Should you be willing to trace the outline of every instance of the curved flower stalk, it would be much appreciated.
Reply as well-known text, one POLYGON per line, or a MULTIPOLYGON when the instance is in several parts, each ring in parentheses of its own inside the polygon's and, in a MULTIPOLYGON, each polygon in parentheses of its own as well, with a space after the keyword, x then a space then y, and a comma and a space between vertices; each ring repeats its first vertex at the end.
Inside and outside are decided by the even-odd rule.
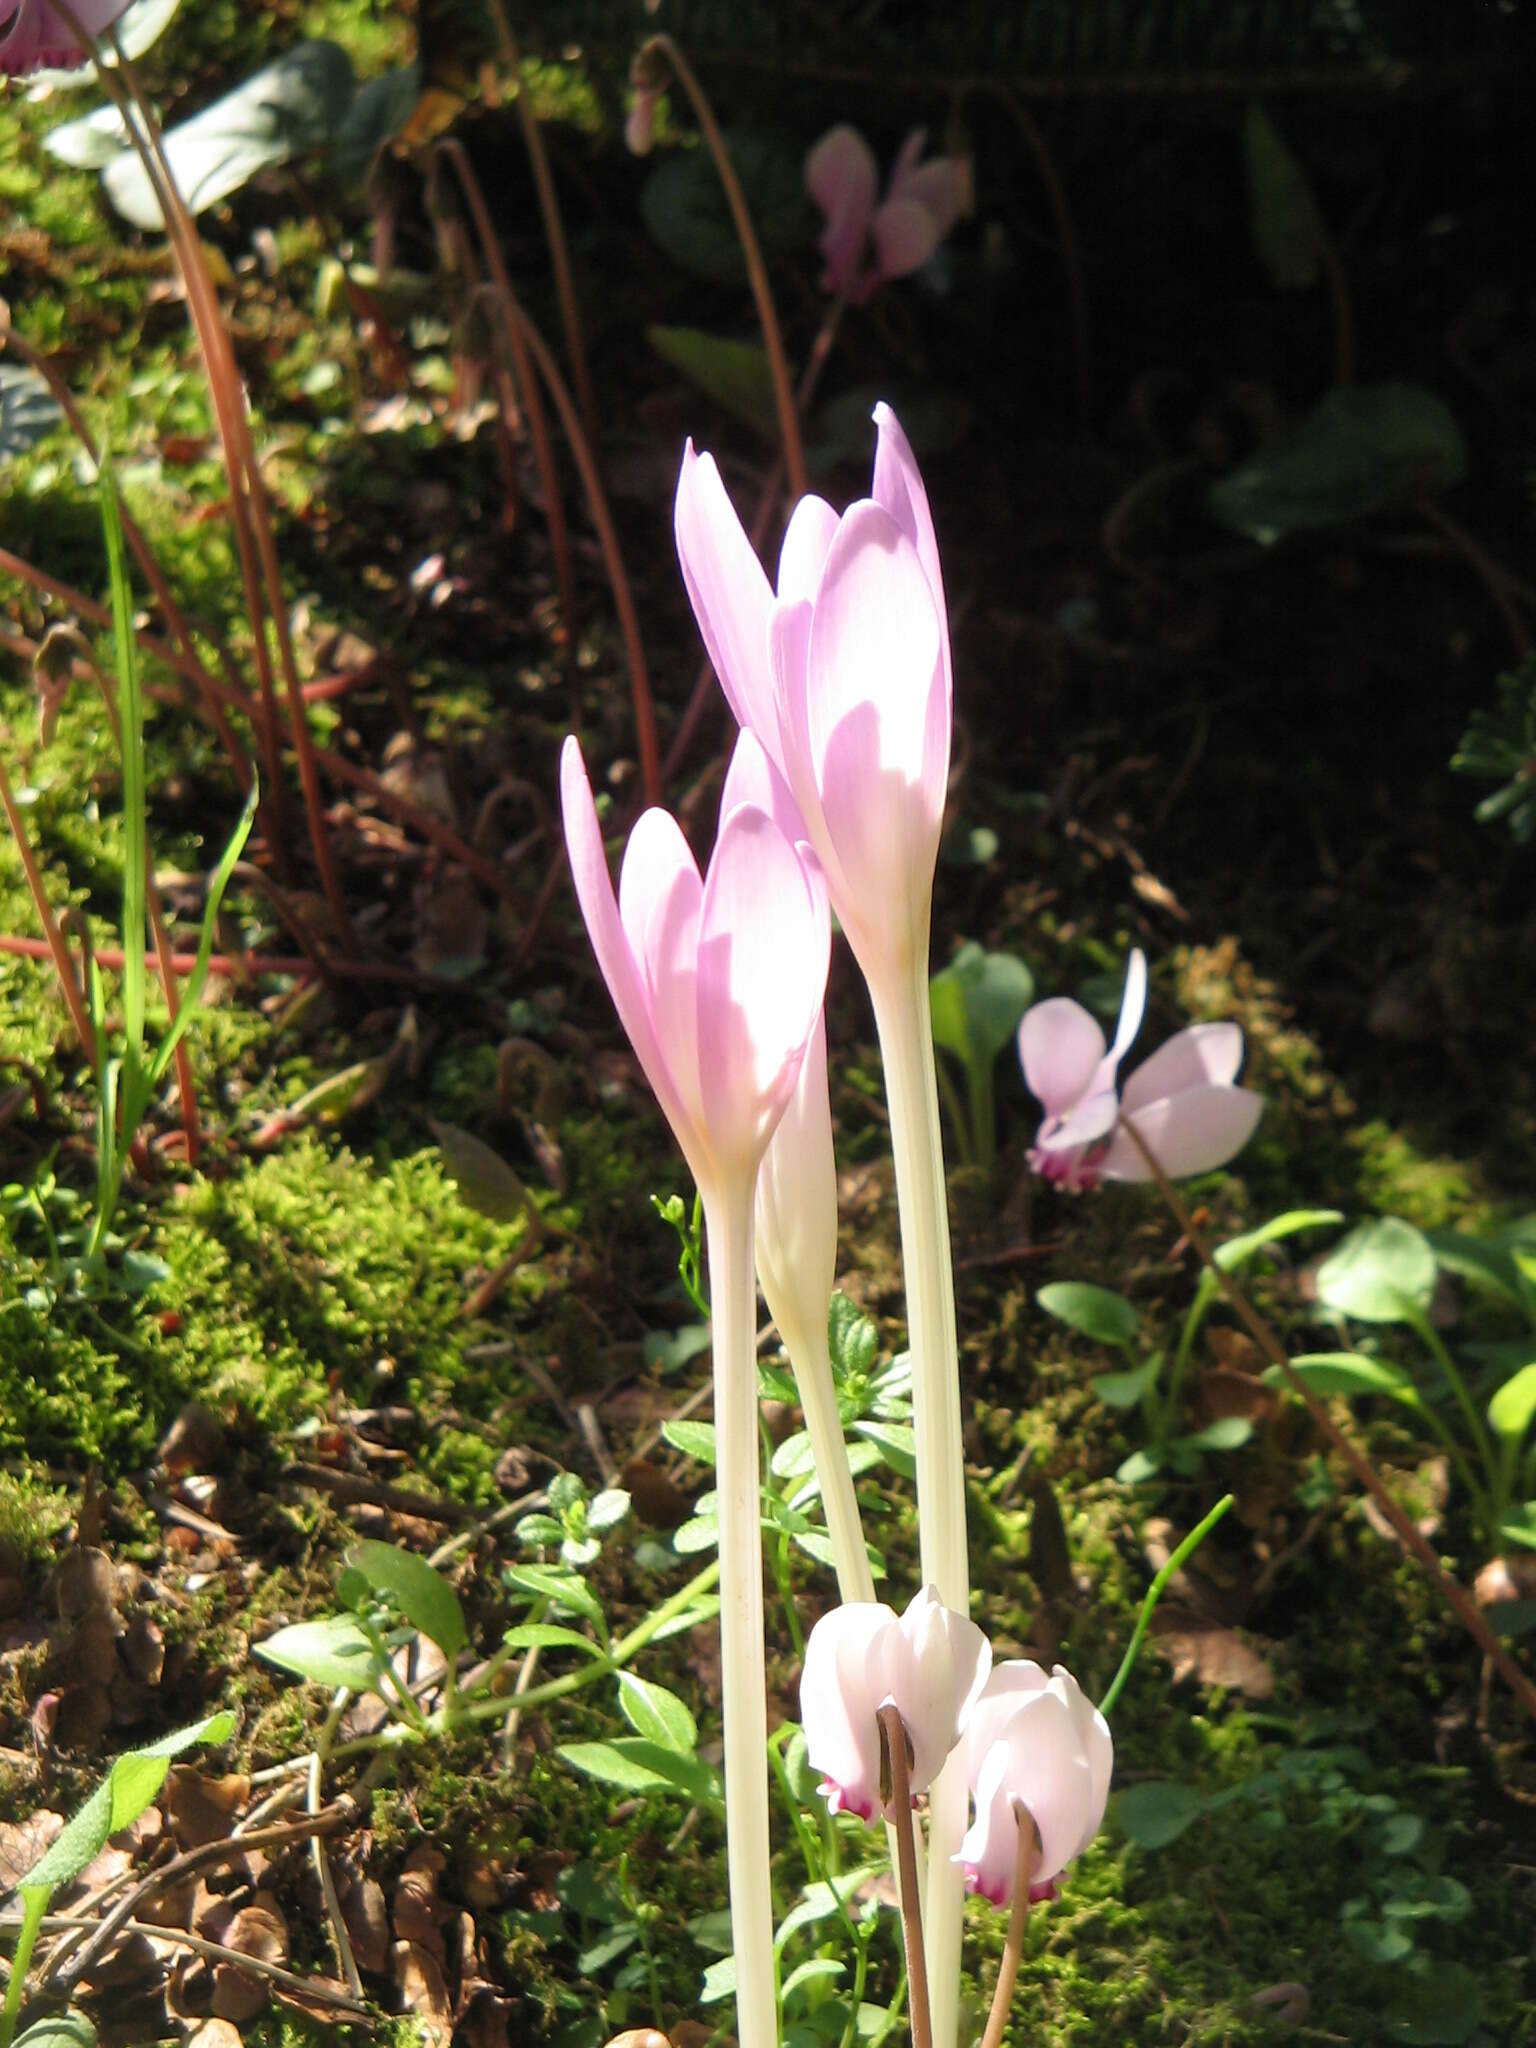
POLYGON ((974 202, 970 159, 943 155, 922 163, 927 131, 917 127, 906 138, 892 168, 883 202, 878 202, 878 167, 871 146, 855 128, 843 123, 829 130, 811 149, 805 163, 805 186, 827 220, 819 245, 824 259, 823 288, 860 305, 883 283, 919 270, 974 202))
POLYGON ((1122 1126, 1130 1122, 1169 1178, 1209 1172, 1229 1161, 1249 1139, 1262 1112, 1263 1098, 1234 1083, 1244 1055, 1241 1029, 1229 1022, 1190 1026, 1170 1039, 1118 1089, 1118 1069, 1141 1027, 1147 992, 1146 962, 1139 949, 1132 951, 1115 1039, 1108 1049, 1096 1020, 1071 998, 1052 998, 1029 1009, 1020 1025, 1019 1049, 1026 1082, 1047 1112, 1027 1159, 1040 1176, 1075 1192, 1105 1180, 1147 1181, 1153 1174, 1133 1137, 1122 1126))
POLYGON ((83 37, 97 38, 125 12, 130 0, 68 0, 67 8, 60 9, 47 0, 17 0, 7 20, 0 24, 0 73, 19 75, 40 69, 75 69, 88 60, 93 52, 83 37))
POLYGON ((1029 1889, 1031 1898, 1054 1897, 1058 1877, 1092 1840, 1103 1820, 1113 1765, 1113 1743, 1105 1717, 1085 1698, 1072 1674, 1058 1664, 1049 1676, 1033 1661, 1011 1660, 993 1668, 965 1723, 966 1776, 975 1800, 975 1817, 958 1854, 969 1886, 998 1906, 1007 1906, 1013 1899, 1019 1862, 1019 1835, 1024 1816, 1033 1823, 1040 1846, 1029 1889))
MULTIPOLYGON (((755 1209, 755 1254, 759 1285, 791 1363, 823 1499, 841 1599, 872 1603, 874 1584, 836 1396, 827 1335, 837 1256, 837 1199, 824 1020, 819 1019, 808 1044, 793 1096, 771 1140, 758 1175, 755 1209)), ((719 806, 722 823, 741 804, 751 804, 771 815, 791 842, 803 840, 806 831, 787 789, 750 731, 740 733, 719 806)))
POLYGON ((645 812, 630 835, 616 901, 579 744, 569 738, 562 759, 562 804, 567 844, 579 901, 597 959, 633 1048, 694 1174, 705 1210, 713 1320, 728 1863, 742 2048, 771 2048, 777 2036, 770 1886, 753 1232, 754 1187, 768 1141, 791 1096, 822 1006, 830 947, 825 889, 814 858, 794 845, 763 809, 741 804, 724 820, 707 873, 702 880, 675 820, 659 809, 645 812))
POLYGON ((990 1645, 977 1625, 946 1608, 931 1585, 918 1594, 900 1617, 883 1603, 846 1603, 818 1621, 807 1643, 801 1685, 801 1714, 810 1765, 824 1774, 821 1789, 832 1812, 849 1811, 870 1822, 880 1810, 891 1816, 890 1787, 883 1783, 879 1718, 882 1707, 895 1706, 909 1744, 909 1791, 914 1796, 927 1789, 954 1747, 987 1681, 992 1661, 990 1645))
MULTIPOLYGON (((922 1575, 953 1612, 969 1610, 964 1478, 951 1256, 928 986, 931 893, 946 794, 951 732, 952 675, 943 584, 929 504, 910 446, 889 407, 879 405, 872 493, 839 516, 818 496, 802 498, 786 530, 775 591, 756 558, 709 456, 685 449, 674 514, 681 567, 706 648, 738 723, 753 732, 790 792, 824 871, 831 901, 870 988, 889 1101, 914 1378, 914 1415, 922 1575)), ((937 2048, 953 2043, 957 2025, 963 1885, 951 1861, 967 1823, 964 1781, 955 1767, 941 1773, 931 1795, 927 1938, 937 2048)))

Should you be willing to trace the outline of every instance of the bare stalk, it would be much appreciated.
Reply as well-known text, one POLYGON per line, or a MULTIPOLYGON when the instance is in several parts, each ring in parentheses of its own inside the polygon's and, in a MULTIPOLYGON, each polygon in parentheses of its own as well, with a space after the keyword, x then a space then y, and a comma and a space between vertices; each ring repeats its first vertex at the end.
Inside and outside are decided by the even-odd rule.
POLYGON ((4 763, 4 750, 0 747, 0 799, 21 858, 27 882, 45 937, 47 947, 82 1050, 93 1068, 98 1064, 97 1044, 72 959, 51 906, 4 763))
POLYGON ((1021 1802, 1015 1800, 1013 1809, 1018 1826, 1019 1847, 1011 1914, 992 2004, 980 2048, 1000 2048, 1016 1985, 1029 1913, 1031 1880, 1038 1862, 1039 1846, 1035 1824, 1031 1815, 1021 1802))
POLYGON ((907 1734, 898 1709, 890 1702, 878 1709, 883 1755, 889 1778, 893 1829, 897 1845, 900 1903, 908 1984, 912 2048, 933 2048, 933 2042, 912 1809, 907 1734))

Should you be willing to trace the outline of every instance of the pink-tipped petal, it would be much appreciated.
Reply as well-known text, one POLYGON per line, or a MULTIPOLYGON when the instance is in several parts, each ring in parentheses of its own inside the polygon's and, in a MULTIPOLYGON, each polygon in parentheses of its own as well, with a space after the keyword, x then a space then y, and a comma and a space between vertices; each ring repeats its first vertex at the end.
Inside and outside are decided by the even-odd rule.
POLYGON ((878 435, 870 495, 886 510, 917 549, 938 618, 946 694, 952 697, 952 671, 945 595, 936 536, 927 494, 909 442, 890 406, 880 401, 873 410, 878 435))
POLYGON ((723 1165, 749 1167, 754 1177, 771 1134, 794 1088, 807 1041, 822 1009, 828 967, 830 934, 824 884, 818 868, 806 862, 765 813, 749 807, 735 810, 724 824, 706 877, 698 929, 698 1055, 703 1118, 712 1152, 723 1165))
POLYGON ((1017 1035, 1025 1082, 1051 1118, 1061 1117, 1081 1098, 1106 1054, 1104 1032, 1089 1012, 1070 998, 1054 997, 1033 1005, 1024 1016, 1017 1035))
POLYGON ((686 588, 709 658, 738 723, 755 731, 778 766, 767 636, 773 595, 766 575, 741 525, 710 454, 697 455, 690 440, 685 448, 674 508, 676 546, 686 588))
POLYGON ((848 1809, 870 1820, 880 1807, 880 1739, 877 1713, 888 1692, 886 1647, 897 1626, 891 1608, 879 1603, 847 1603, 831 1611, 815 1625, 807 1642, 800 1689, 801 1718, 810 1766, 822 1775, 833 1811, 848 1809))
POLYGON ((1242 1030, 1232 1022, 1193 1025, 1175 1035, 1143 1062, 1124 1084, 1121 1097, 1126 1111, 1140 1109, 1159 1099, 1205 1085, 1230 1086, 1235 1080, 1243 1058, 1242 1030))
MULTIPOLYGON (((1211 1171, 1227 1163, 1249 1141, 1262 1113, 1263 1098, 1246 1089, 1207 1084, 1139 1107, 1130 1120, 1168 1177, 1177 1178, 1211 1171)), ((1122 1129, 1117 1132, 1099 1168, 1103 1176, 1132 1182, 1151 1179, 1150 1170, 1131 1137, 1122 1129)))
POLYGON ((786 782, 774 766, 754 733, 743 727, 738 736, 724 783, 719 810, 719 822, 722 826, 733 810, 748 804, 767 813, 792 843, 806 838, 804 821, 786 782))
POLYGON ((845 295, 856 291, 860 261, 878 191, 878 167, 866 140, 852 127, 844 123, 827 132, 812 148, 805 162, 805 186, 827 221, 819 245, 824 261, 824 288, 845 295))
POLYGON ((807 494, 798 501, 787 527, 781 547, 776 594, 780 601, 813 600, 839 523, 839 516, 827 502, 814 494, 807 494))
POLYGON ((870 224, 874 244, 876 269, 881 279, 889 281, 908 275, 922 268, 933 254, 941 238, 937 222, 925 206, 913 199, 889 199, 876 209, 870 224))
POLYGON ((705 1177, 708 1162, 701 1135, 687 1112, 654 1027, 646 972, 631 949, 610 879, 596 810, 578 741, 573 737, 566 740, 561 759, 561 798, 566 842, 578 900, 598 964, 639 1062, 698 1180, 705 1177))

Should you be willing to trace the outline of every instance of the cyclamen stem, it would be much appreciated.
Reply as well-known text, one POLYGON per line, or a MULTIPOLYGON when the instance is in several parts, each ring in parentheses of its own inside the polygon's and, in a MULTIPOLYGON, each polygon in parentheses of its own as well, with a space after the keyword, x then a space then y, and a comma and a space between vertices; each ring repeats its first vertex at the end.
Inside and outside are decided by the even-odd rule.
POLYGON ((992 2005, 980 2048, 1000 2048, 1011 2006, 1021 1960, 1030 1902, 1030 1884, 1038 1859, 1038 1836, 1033 1818, 1024 1806, 1016 1800, 1014 1809, 1019 1825, 1019 1852, 1012 1909, 992 2005))
POLYGON ((877 1710, 890 1784, 890 1806, 895 1815, 891 1825, 896 1839, 904 1946, 908 1978, 912 2048, 932 2048, 933 2039, 917 1871, 906 1731, 897 1707, 889 1703, 877 1710))
MULTIPOLYGON (((970 1613, 963 1453, 953 1279, 925 944, 902 977, 870 984, 883 1060, 895 1169, 911 1354, 921 1573, 946 1606, 962 1616, 970 1613)), ((931 1787, 925 1921, 935 2048, 952 2048, 957 2036, 964 1879, 955 1861, 969 1816, 963 1751, 956 1748, 931 1787)))
POLYGON ((720 1619, 728 1883, 736 1973, 737 2033, 742 2048, 777 2048, 777 2017, 770 1866, 760 1455, 758 1432, 753 1189, 747 1185, 705 1199, 706 1233, 713 1335, 713 1371, 719 1525, 720 1619))

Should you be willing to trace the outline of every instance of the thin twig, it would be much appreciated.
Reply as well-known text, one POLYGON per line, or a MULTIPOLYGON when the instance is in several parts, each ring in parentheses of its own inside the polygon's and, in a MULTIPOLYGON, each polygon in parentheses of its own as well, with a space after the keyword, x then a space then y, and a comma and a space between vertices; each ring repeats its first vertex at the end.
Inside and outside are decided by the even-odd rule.
POLYGON ((1303 1402, 1314 1425, 1345 1459, 1361 1484, 1374 1500, 1404 1546, 1420 1562, 1447 1604, 1487 1658, 1491 1660, 1528 1714, 1536 1718, 1536 1685, 1499 1640, 1471 1596, 1448 1571, 1423 1533, 1395 1500, 1367 1457, 1332 1417, 1321 1399, 1292 1365, 1283 1345, 1228 1273, 1219 1264, 1185 1204, 1131 1118, 1123 1118, 1119 1128, 1130 1136, 1183 1234, 1238 1315, 1253 1340, 1303 1402))
MULTIPOLYGON (((215 1962, 226 1963, 259 1976, 293 1993, 297 1998, 320 2003, 333 2010, 361 2018, 370 2017, 369 2009, 363 2002, 360 1981, 355 1996, 345 1995, 321 1979, 307 1978, 256 1955, 228 1947, 185 1930, 130 1918, 117 1930, 126 1936, 142 1936, 184 1947, 215 1962)), ((43 1932, 65 1934, 81 1930, 90 1924, 83 1916, 72 1913, 45 1914, 40 1926, 43 1932)), ((18 1918, 0 1919, 0 1934, 13 1934, 21 1924, 18 1918)))
POLYGON ((1029 1913, 1031 1880, 1038 1865, 1039 1841, 1033 1817, 1020 1801, 1015 1800, 1013 1809, 1018 1828, 1019 1844, 1012 1909, 992 2004, 980 2048, 1000 2048, 1016 1985, 1029 1913))
POLYGON ((51 959, 82 1050, 93 1069, 98 1065, 98 1048, 72 961, 50 902, 4 764, 3 750, 0 746, 0 798, 19 853, 30 892, 46 938, 39 951, 51 959))
MULTIPOLYGON (((311 1838, 311 1854, 341 1972, 352 1998, 361 2002, 363 1989, 322 1836, 317 1834, 311 1838)), ((345 1685, 336 1692, 310 1758, 306 1781, 306 1810, 312 1817, 323 1810, 322 1786, 324 1765, 342 1716, 353 1695, 345 1685)))
POLYGON ((907 1734, 899 1712, 893 1703, 887 1703, 877 1712, 890 1787, 889 1809, 897 1844, 900 1903, 910 2002, 912 2048, 933 2048, 931 2019, 912 1813, 907 1734))

